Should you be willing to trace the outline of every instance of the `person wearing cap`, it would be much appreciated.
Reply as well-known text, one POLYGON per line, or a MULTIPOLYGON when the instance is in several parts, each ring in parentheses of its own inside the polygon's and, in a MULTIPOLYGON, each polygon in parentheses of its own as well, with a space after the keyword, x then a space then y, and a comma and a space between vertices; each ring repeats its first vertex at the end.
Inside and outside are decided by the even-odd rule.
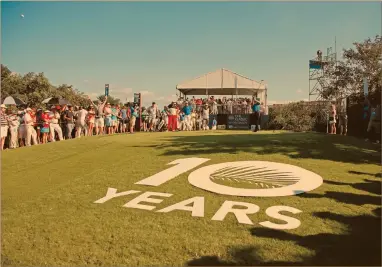
POLYGON ((35 117, 33 112, 31 108, 28 107, 25 111, 22 121, 24 126, 24 131, 22 135, 21 136, 20 135, 21 139, 25 139, 25 146, 31 146, 32 141, 33 141, 33 145, 39 144, 37 142, 37 134, 34 128, 35 121, 35 117))
POLYGON ((5 149, 4 148, 5 139, 8 135, 9 121, 9 119, 6 113, 6 109, 7 109, 6 105, 2 104, 1 107, 0 115, 1 129, 1 150, 5 149))
POLYGON ((182 111, 184 115, 184 122, 183 120, 184 127, 186 131, 191 131, 192 129, 192 124, 191 117, 192 109, 188 102, 186 102, 184 107, 183 107, 182 111))
POLYGON ((128 119, 127 118, 127 110, 125 106, 126 105, 123 105, 120 111, 120 115, 121 121, 120 125, 121 129, 120 131, 121 133, 125 133, 126 131, 126 127, 128 119))
POLYGON ((51 112, 49 113, 50 119, 50 140, 53 142, 55 142, 55 132, 57 132, 58 138, 60 142, 61 140, 62 142, 63 138, 62 130, 59 124, 60 115, 58 111, 57 113, 57 109, 56 106, 51 106, 51 112))
POLYGON ((254 114, 255 118, 255 128, 254 132, 256 132, 260 130, 260 126, 261 112, 260 114, 261 108, 260 103, 260 99, 258 98, 253 97, 252 106, 252 110, 254 114))
POLYGON ((99 103, 97 106, 92 102, 89 96, 88 97, 88 98, 92 106, 96 109, 95 120, 95 133, 96 135, 103 134, 105 130, 104 127, 105 127, 104 110, 105 106, 107 102, 108 97, 106 95, 104 101, 99 103))
POLYGON ((50 129, 50 124, 49 126, 50 121, 50 117, 49 115, 50 111, 49 110, 45 110, 41 117, 43 124, 41 129, 42 137, 42 144, 46 144, 48 141, 48 137, 50 129))
POLYGON ((156 125, 158 109, 155 102, 152 102, 152 104, 147 110, 148 116, 148 127, 149 131, 155 131, 155 125, 156 125))
POLYGON ((26 112, 27 111, 21 110, 20 109, 17 113, 19 119, 19 123, 18 136, 18 143, 19 147, 23 147, 25 145, 26 135, 26 129, 27 127, 24 122, 24 116, 26 112))
POLYGON ((67 108, 69 109, 65 111, 64 116, 64 120, 66 124, 66 139, 72 139, 73 135, 73 130, 75 129, 74 118, 75 114, 74 113, 73 107, 72 105, 68 105, 67 108))

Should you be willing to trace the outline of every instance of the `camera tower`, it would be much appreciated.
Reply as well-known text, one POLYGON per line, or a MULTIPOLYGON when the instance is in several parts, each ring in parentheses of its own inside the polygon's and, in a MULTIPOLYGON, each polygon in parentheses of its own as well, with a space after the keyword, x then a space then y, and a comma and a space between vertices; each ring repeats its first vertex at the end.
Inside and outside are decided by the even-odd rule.
POLYGON ((327 48, 326 54, 324 57, 319 49, 317 52, 317 56, 313 59, 309 60, 309 101, 314 100, 322 100, 322 94, 329 85, 329 78, 327 70, 335 65, 337 61, 336 44, 336 39, 335 42, 335 47, 334 52, 332 47, 327 48))

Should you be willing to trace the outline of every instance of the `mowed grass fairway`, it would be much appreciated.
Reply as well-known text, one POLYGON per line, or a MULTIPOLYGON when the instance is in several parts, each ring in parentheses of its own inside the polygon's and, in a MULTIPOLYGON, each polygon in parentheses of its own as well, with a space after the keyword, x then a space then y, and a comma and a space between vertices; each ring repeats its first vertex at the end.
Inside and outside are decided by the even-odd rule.
POLYGON ((211 265, 381 265, 381 197, 380 150, 378 146, 354 138, 310 133, 262 132, 217 131, 213 132, 189 132, 122 135, 91 137, 2 152, 2 226, 2 266, 154 266, 211 265), (187 179, 189 171, 158 187, 133 184, 170 167, 169 163, 177 159, 197 157, 212 159, 197 168, 222 162, 261 160, 295 165, 316 173, 323 177, 324 183, 313 191, 299 195, 284 197, 231 197, 208 192, 190 185, 187 179), (93 202, 105 196, 108 187, 116 188, 119 192, 131 190, 171 193, 172 197, 152 197, 164 200, 158 204, 142 203, 157 206, 151 211, 122 207, 141 193, 115 198, 99 205, 93 202), (252 203, 261 207, 259 212, 249 216, 254 225, 240 224, 232 213, 222 221, 211 221, 212 217, 226 200, 252 203), (301 210, 300 214, 282 213, 301 221, 300 227, 292 230, 274 230, 260 226, 259 222, 270 221, 280 224, 284 223, 264 214, 267 207, 285 205, 301 210), (155 211, 195 196, 203 196, 205 200, 205 217, 192 217, 189 211, 175 211, 161 214, 155 211))

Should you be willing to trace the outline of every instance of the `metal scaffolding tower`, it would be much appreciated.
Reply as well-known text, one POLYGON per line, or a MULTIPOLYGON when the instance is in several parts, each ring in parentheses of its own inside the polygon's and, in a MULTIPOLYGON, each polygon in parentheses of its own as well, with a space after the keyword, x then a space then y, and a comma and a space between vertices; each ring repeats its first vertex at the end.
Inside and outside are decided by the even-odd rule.
POLYGON ((326 56, 322 56, 322 53, 319 49, 317 52, 317 56, 313 59, 309 61, 309 102, 313 98, 312 100, 322 100, 322 94, 324 90, 328 87, 329 83, 329 78, 327 72, 328 68, 332 67, 336 64, 337 60, 336 45, 336 40, 335 42, 335 47, 334 52, 332 47, 327 48, 327 52, 326 56))

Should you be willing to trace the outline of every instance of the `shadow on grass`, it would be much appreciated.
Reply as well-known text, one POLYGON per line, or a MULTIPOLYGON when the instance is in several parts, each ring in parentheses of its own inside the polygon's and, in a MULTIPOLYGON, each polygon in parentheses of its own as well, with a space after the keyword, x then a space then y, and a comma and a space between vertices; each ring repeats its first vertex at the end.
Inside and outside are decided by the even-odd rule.
POLYGON ((169 137, 163 138, 161 145, 153 145, 149 147, 165 150, 164 155, 180 155, 185 156, 205 154, 220 153, 236 154, 243 152, 247 152, 259 154, 283 154, 295 159, 305 158, 320 159, 358 164, 356 163, 365 163, 380 164, 380 157, 377 146, 352 137, 347 137, 314 133, 300 133, 260 134, 226 134, 222 135, 216 134, 181 136, 175 136, 169 133, 169 137))
POLYGON ((366 175, 373 176, 379 178, 381 178, 382 177, 381 173, 378 173, 374 174, 362 172, 354 171, 349 171, 349 173, 353 174, 362 175, 366 175))
POLYGON ((329 198, 341 203, 357 205, 366 205, 370 204, 375 205, 380 205, 381 203, 381 197, 379 196, 375 196, 359 194, 349 193, 330 191, 324 193, 323 195, 319 194, 310 193, 297 195, 297 197, 305 198, 318 199, 325 198, 329 198))
POLYGON ((378 181, 374 180, 364 179, 365 183, 348 183, 329 181, 325 181, 325 183, 333 185, 346 186, 350 186, 356 189, 367 192, 373 194, 381 195, 381 186, 382 184, 380 180, 378 181))
MULTIPOLYGON (((215 256, 206 256, 186 262, 190 266, 209 266, 246 265, 244 266, 267 265, 275 266, 282 265, 315 265, 358 266, 381 266, 381 196, 371 196, 355 194, 335 192, 328 192, 324 195, 311 194, 301 195, 297 197, 316 198, 330 198, 343 203, 359 205, 367 204, 378 205, 373 211, 373 215, 346 216, 332 212, 316 212, 311 215, 321 219, 338 222, 347 227, 347 232, 339 234, 323 233, 312 235, 302 236, 284 231, 275 230, 264 228, 251 228, 250 233, 256 238, 265 238, 274 239, 282 241, 292 241, 296 245, 306 248, 314 252, 313 256, 307 257, 297 262, 292 262, 272 261, 264 262, 260 256, 256 247, 234 248, 229 251, 232 261, 224 261, 215 256)), ((334 182, 329 182, 338 185, 349 185, 361 190, 375 194, 377 186, 380 188, 380 182, 366 180, 365 184, 346 184, 334 182)))

